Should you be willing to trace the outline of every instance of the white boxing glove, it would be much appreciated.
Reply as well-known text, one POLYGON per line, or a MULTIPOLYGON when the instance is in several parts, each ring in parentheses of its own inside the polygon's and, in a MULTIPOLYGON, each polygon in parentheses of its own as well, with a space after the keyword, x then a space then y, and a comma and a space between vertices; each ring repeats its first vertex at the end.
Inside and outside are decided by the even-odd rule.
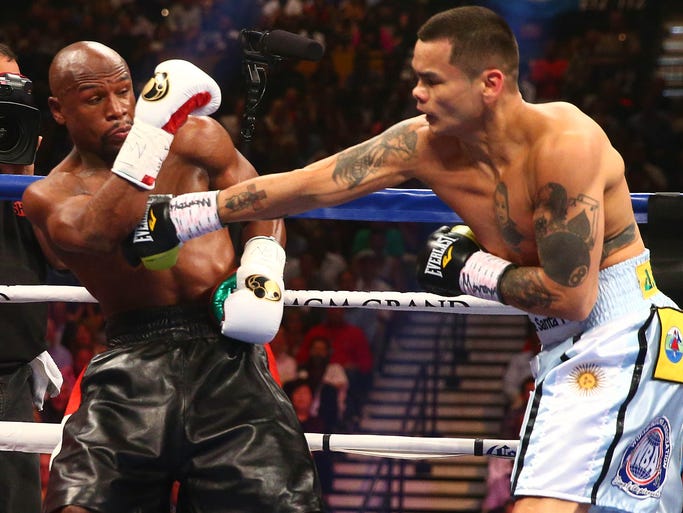
POLYGON ((273 237, 258 236, 251 239, 246 243, 240 266, 237 271, 217 287, 212 298, 213 313, 220 324, 222 335, 253 344, 266 344, 272 340, 280 327, 284 305, 284 287, 283 274, 286 257, 284 250, 273 237))
POLYGON ((175 59, 162 62, 156 67, 154 76, 147 83, 136 103, 134 124, 119 152, 113 166, 112 171, 119 176, 147 190, 153 189, 160 168, 169 151, 175 133, 186 122, 188 115, 208 115, 216 111, 220 105, 221 99, 220 88, 210 76, 188 61, 175 59))

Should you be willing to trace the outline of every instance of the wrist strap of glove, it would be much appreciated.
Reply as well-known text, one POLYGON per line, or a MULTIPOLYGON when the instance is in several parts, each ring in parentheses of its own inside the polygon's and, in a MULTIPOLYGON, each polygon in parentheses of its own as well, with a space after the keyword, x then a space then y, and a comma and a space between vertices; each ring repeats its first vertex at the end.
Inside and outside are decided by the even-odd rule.
POLYGON ((149 190, 153 189, 159 171, 169 151, 173 139, 173 135, 159 128, 153 126, 140 120, 136 120, 126 138, 116 158, 112 168, 112 172, 144 189, 149 190))
POLYGON ((272 237, 264 236, 257 236, 248 240, 245 245, 243 254, 241 258, 241 266, 262 265, 266 267, 279 277, 283 275, 286 258, 285 252, 281 245, 272 237))
POLYGON ((219 191, 207 191, 205 192, 189 193, 174 197, 169 203, 169 215, 176 229, 178 239, 184 243, 191 239, 223 228, 218 213, 217 199, 219 191))
POLYGON ((484 251, 477 251, 469 257, 460 273, 459 280, 460 289, 463 293, 484 299, 501 302, 499 287, 500 281, 505 271, 513 265, 511 262, 484 251))

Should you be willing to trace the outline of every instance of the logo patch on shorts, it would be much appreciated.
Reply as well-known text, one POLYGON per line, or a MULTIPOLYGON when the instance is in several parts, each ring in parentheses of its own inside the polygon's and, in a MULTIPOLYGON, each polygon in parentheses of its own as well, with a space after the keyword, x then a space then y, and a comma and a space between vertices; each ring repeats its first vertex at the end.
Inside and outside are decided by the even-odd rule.
POLYGON ((612 484, 620 488, 629 495, 637 499, 654 498, 659 498, 661 494, 661 489, 665 479, 670 456, 670 425, 667 417, 658 417, 652 421, 632 442, 626 450, 612 484))
POLYGON ((636 272, 640 287, 643 298, 646 299, 657 293, 658 291, 653 275, 650 260, 644 262, 636 267, 636 272))
POLYGON ((659 350, 653 375, 654 378, 679 383, 683 383, 683 341, 681 333, 681 326, 683 326, 683 312, 672 308, 659 308, 657 311, 661 325, 661 336, 659 344, 659 350))

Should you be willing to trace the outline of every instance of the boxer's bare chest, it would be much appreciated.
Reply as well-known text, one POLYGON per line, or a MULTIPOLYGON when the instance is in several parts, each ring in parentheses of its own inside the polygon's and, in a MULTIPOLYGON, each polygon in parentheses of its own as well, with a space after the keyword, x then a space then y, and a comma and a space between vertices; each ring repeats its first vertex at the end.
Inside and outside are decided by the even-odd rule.
POLYGON ((465 223, 472 228, 482 246, 500 256, 515 262, 530 264, 536 263, 537 257, 533 226, 533 185, 529 169, 524 158, 519 158, 515 162, 494 167, 490 165, 456 164, 435 169, 429 173, 426 179, 434 192, 461 217, 465 223))

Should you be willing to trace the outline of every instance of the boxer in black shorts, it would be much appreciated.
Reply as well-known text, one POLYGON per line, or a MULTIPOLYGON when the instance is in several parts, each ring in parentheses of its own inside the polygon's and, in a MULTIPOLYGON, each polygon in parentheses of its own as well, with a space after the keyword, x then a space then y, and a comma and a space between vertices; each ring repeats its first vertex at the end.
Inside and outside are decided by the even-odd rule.
MULTIPOLYGON (((224 128, 207 116, 220 104, 220 91, 211 78, 186 61, 171 60, 159 65, 136 103, 128 66, 118 54, 100 43, 77 42, 61 50, 50 65, 50 109, 56 122, 67 127, 75 148, 47 177, 32 184, 24 194, 26 214, 51 248, 99 302, 106 321, 108 350, 95 357, 82 378, 82 405, 65 421, 61 448, 54 454, 44 511, 120 513, 167 511, 173 482, 179 481, 178 512, 276 512, 309 513, 323 510, 316 470, 301 427, 286 397, 268 371, 265 345, 281 322, 284 229, 282 219, 248 223, 243 227, 244 251, 239 261, 227 229, 187 243, 154 261, 133 262, 123 251, 123 243, 144 216, 151 193, 164 196, 198 192, 237 183, 257 174, 251 165, 238 153, 224 128), (258 294, 238 280, 245 272, 262 286, 258 294), (213 292, 218 284, 227 297, 217 301, 213 292)), ((157 220, 149 220, 144 229, 154 230, 157 220)))
MULTIPOLYGON (((228 339, 218 333, 208 311, 202 307, 158 307, 112 316, 107 323, 107 342, 110 349, 94 358, 83 378, 81 407, 71 416, 65 427, 65 439, 56 461, 71 479, 95 483, 86 490, 88 505, 102 512, 168 511, 170 480, 182 482, 178 499, 178 511, 308 511, 307 495, 314 486, 305 438, 291 429, 297 420, 283 391, 271 378, 263 347, 228 339), (102 428, 115 420, 116 429, 102 428)), ((50 503, 76 503, 83 500, 83 489, 58 479, 51 489, 50 503)))

